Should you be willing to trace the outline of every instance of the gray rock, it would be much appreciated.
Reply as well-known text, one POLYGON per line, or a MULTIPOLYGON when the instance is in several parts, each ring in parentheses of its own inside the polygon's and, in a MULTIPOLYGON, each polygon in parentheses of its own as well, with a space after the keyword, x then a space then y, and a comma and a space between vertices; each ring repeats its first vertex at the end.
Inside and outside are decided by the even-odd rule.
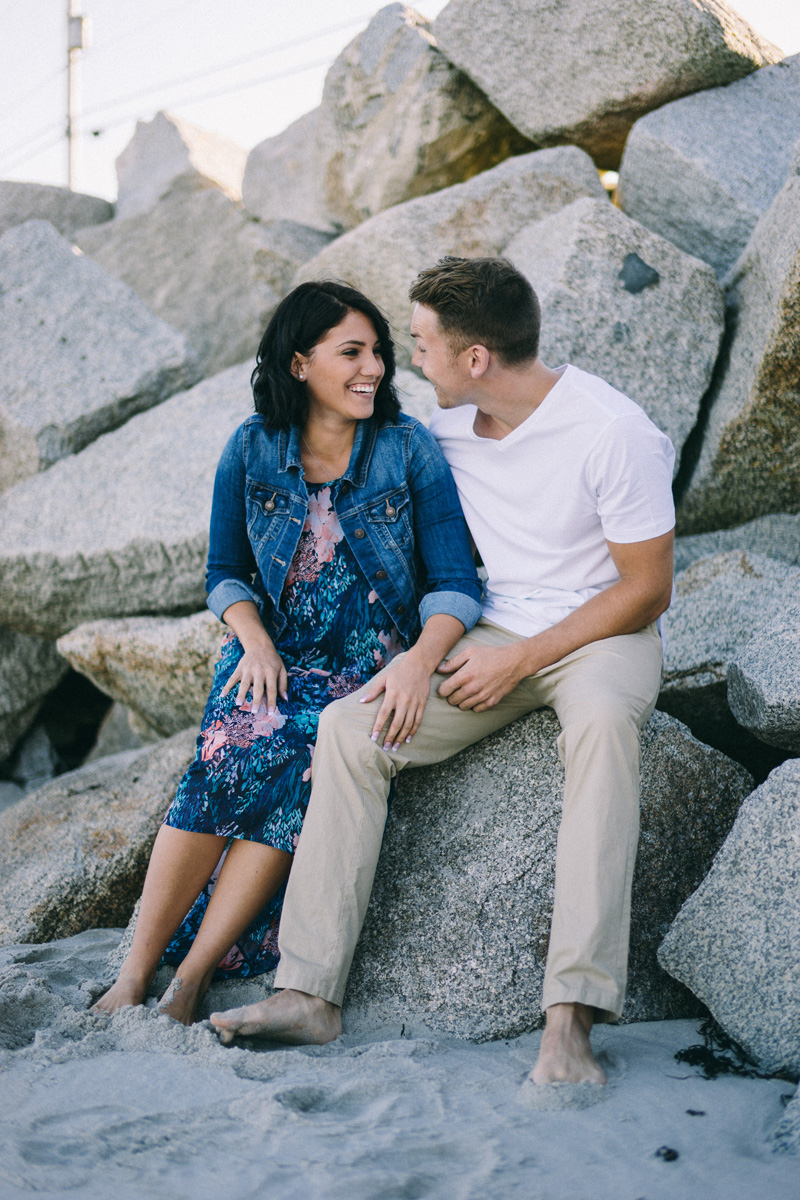
POLYGON ((73 247, 45 222, 33 221, 9 230, 0 240, 0 390, 0 491, 86 446, 90 441, 198 379, 197 363, 183 336, 154 316, 127 286, 112 278, 73 247))
POLYGON ((672 441, 678 454, 697 420, 700 404, 709 384, 723 331, 724 298, 711 268, 682 253, 670 243, 631 220, 606 201, 582 198, 540 221, 523 228, 506 247, 505 253, 532 282, 542 306, 541 358, 552 366, 567 362, 598 375, 635 400, 672 441))
POLYGON ((680 911, 657 954, 664 969, 687 986, 708 1006, 716 1020, 767 1072, 800 1075, 800 991, 798 987, 797 932, 800 921, 800 760, 784 762, 744 801, 734 825, 705 880, 680 911))
POLYGON ((394 3, 382 8, 359 35, 340 54, 327 74, 322 103, 335 133, 327 149, 325 179, 328 210, 347 229, 386 208, 464 181, 514 154, 532 149, 531 143, 511 125, 464 74, 454 68, 436 49, 428 20, 404 4, 394 3))
MULTIPOLYGON (((386 1020, 422 1019, 432 1029, 483 1040, 513 1036, 541 1024, 540 1001, 553 898, 555 849, 564 774, 556 748, 558 721, 547 709, 519 721, 441 765, 403 774, 390 817, 373 895, 348 986, 346 1009, 386 1020)), ((650 1020, 697 1013, 683 990, 673 988, 655 963, 656 948, 673 915, 702 878, 752 784, 745 770, 697 741, 677 721, 656 712, 643 734, 642 831, 633 890, 629 989, 623 1020, 650 1020)))
POLYGON ((727 682, 729 665, 765 624, 779 617, 800 589, 800 568, 747 551, 730 551, 697 560, 676 577, 674 602, 663 618, 666 643, 663 680, 658 705, 690 726, 695 735, 746 763, 763 776, 775 765, 775 755, 758 755, 758 742, 736 723, 728 707, 727 682))
POLYGON ((395 381, 403 412, 413 416, 427 425, 431 415, 437 406, 436 394, 432 384, 426 379, 422 378, 411 370, 401 368, 396 372, 395 381))
POLYGON ((114 210, 112 204, 101 198, 50 185, 2 180, 0 184, 0 236, 12 227, 34 219, 47 221, 64 236, 68 237, 78 229, 108 221, 112 218, 114 210))
POLYGON ((146 213, 80 232, 75 242, 106 271, 129 285, 159 317, 183 333, 197 352, 204 376, 254 356, 263 332, 298 267, 322 249, 330 236, 290 221, 259 222, 215 188, 199 187, 193 178, 181 177, 165 197, 146 213))
POLYGON ((205 611, 184 618, 146 617, 96 621, 79 626, 58 640, 59 651, 74 668, 86 676, 102 691, 125 704, 150 736, 169 736, 189 727, 199 727, 212 681, 214 664, 219 656, 224 627, 212 613, 205 611))
POLYGON ((631 130, 622 160, 616 201, 626 213, 686 251, 709 262, 722 275, 741 255, 760 215, 769 207, 786 179, 800 127, 800 55, 796 55, 721 88, 712 88, 675 101, 641 118, 631 130))
POLYGON ((737 721, 762 741, 789 751, 800 752, 800 604, 786 606, 779 616, 761 628, 728 666, 728 704, 737 721))
POLYGON ((604 199, 604 192, 591 159, 575 147, 562 147, 512 158, 470 180, 428 196, 419 197, 375 215, 335 241, 301 268, 294 282, 320 278, 345 278, 357 285, 388 314, 395 333, 399 364, 408 365, 414 346, 407 331, 410 317, 409 287, 420 270, 433 264, 445 254, 471 256, 499 254, 520 228, 586 195, 604 199))
POLYGON ((328 209, 326 182, 327 163, 335 142, 335 132, 328 112, 319 106, 294 122, 282 133, 266 139, 250 150, 242 183, 242 199, 247 210, 263 220, 293 220, 325 232, 336 233, 341 232, 341 226, 328 209))
POLYGON ((731 335, 720 361, 722 367, 708 397, 708 420, 699 457, 678 508, 678 533, 687 534, 733 526, 769 512, 794 512, 800 510, 800 422, 796 419, 800 402, 800 372, 796 361, 800 342, 800 305, 796 302, 800 285, 800 145, 793 160, 792 173, 767 212, 760 219, 744 253, 727 280, 731 335))
POLYGON ((143 414, 37 477, 26 480, 0 497, 0 620, 8 627, 54 639, 85 621, 117 616, 198 611, 205 603, 204 578, 212 488, 216 465, 227 438, 252 409, 249 363, 227 370, 143 414))
POLYGON ((7 758, 20 738, 32 724, 40 703, 46 694, 53 690, 67 671, 67 665, 52 643, 36 638, 0 629, 0 760, 7 758))
POLYGON ((24 789, 12 781, 0 780, 0 812, 4 811, 8 808, 17 803, 24 795, 24 789))
POLYGON ((0 942, 41 942, 70 935, 95 926, 118 926, 127 922, 142 885, 152 843, 181 776, 194 754, 195 732, 189 730, 153 747, 111 757, 61 776, 0 815, 0 942))
POLYGON ((683 95, 740 78, 760 66, 783 58, 782 52, 762 38, 723 0, 596 0, 589 6, 582 0, 562 0, 558 5, 539 0, 452 0, 434 22, 434 31, 440 50, 476 83, 517 128, 542 147, 571 141, 585 149, 602 168, 617 167, 630 126, 645 113, 683 95))
POLYGON ((775 513, 763 516, 729 530, 722 530, 676 538, 674 563, 676 575, 698 558, 735 549, 751 551, 800 566, 800 514, 775 513))
POLYGON ((774 1152, 800 1154, 800 1089, 799 1087, 794 1096, 788 1105, 785 1112, 768 1139, 774 1152))
POLYGON ((84 766, 103 758, 129 750, 141 748, 144 743, 159 740, 154 734, 144 740, 132 728, 128 709, 122 703, 114 702, 99 727, 95 743, 84 761, 84 766))
POLYGON ((206 131, 165 112, 158 112, 150 122, 137 121, 134 136, 115 161, 118 189, 116 212, 117 218, 126 218, 148 211, 165 194, 179 177, 188 176, 204 181, 220 189, 233 201, 242 199, 242 182, 247 156, 245 150, 221 135, 206 131))
POLYGON ((13 780, 23 787, 26 793, 37 790, 55 777, 58 771, 58 754, 44 726, 37 722, 24 737, 14 756, 13 780))

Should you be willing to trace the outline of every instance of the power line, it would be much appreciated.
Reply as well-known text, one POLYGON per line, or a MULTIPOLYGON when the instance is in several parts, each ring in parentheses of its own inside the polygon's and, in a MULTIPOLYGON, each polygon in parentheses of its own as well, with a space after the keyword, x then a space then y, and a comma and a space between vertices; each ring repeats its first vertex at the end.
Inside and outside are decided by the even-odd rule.
POLYGON ((26 152, 23 156, 14 161, 3 166, 2 170, 5 172, 10 172, 45 153, 50 149, 62 142, 64 135, 62 130, 57 136, 30 153, 26 152))
POLYGON ((61 78, 66 72, 66 66, 62 66, 53 74, 30 90, 17 100, 11 108, 4 111, 3 115, 6 120, 15 113, 21 106, 25 104, 38 94, 61 78))
MULTIPOLYGON (((294 39, 269 49, 246 56, 231 60, 216 67, 206 69, 181 77, 177 77, 160 84, 141 89, 120 98, 84 112, 82 117, 89 118, 109 109, 121 106, 132 100, 143 98, 174 86, 178 86, 252 62, 264 57, 273 55, 282 51, 317 40, 321 37, 361 23, 365 18, 361 16, 326 28, 312 35, 294 39)), ((324 60, 330 62, 330 55, 324 60)))

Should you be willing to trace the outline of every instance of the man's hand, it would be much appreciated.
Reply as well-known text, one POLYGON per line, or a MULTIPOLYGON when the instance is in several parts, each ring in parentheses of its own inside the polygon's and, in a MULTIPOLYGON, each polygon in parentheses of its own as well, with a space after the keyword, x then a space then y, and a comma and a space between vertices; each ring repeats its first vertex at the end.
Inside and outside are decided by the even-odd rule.
POLYGON ((531 672, 523 662, 522 647, 526 643, 518 643, 505 646, 468 648, 439 666, 438 672, 451 675, 438 689, 440 695, 446 698, 450 704, 465 710, 484 711, 495 706, 516 687, 519 682, 531 672))

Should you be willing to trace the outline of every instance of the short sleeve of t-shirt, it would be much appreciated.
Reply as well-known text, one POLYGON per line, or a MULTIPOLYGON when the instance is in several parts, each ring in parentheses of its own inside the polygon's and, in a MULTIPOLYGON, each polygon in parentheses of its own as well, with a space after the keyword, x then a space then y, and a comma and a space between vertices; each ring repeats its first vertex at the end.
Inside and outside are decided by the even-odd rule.
POLYGON ((609 423, 590 454, 588 464, 588 478, 597 498, 597 508, 605 538, 612 542, 629 543, 650 539, 668 532, 675 526, 675 513, 671 490, 674 450, 670 441, 644 414, 624 414, 609 423))

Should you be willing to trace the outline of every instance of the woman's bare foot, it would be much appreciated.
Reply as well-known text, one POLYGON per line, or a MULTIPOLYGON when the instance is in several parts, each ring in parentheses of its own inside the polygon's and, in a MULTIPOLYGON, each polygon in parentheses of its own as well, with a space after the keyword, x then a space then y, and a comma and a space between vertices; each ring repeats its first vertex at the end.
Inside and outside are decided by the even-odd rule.
POLYGON ((131 975, 120 975, 114 984, 91 1007, 91 1012, 112 1014, 127 1006, 133 1006, 142 1004, 146 996, 150 980, 131 975))
POLYGON ((256 1036, 293 1044, 326 1044, 342 1034, 341 1008, 319 997, 290 989, 286 989, 261 1002, 222 1013, 212 1013, 210 1019, 216 1028, 223 1044, 230 1044, 236 1036, 256 1036))
POLYGON ((169 1016, 185 1025, 189 1026, 195 1022, 199 1003, 206 989, 199 984, 189 979, 184 979, 176 974, 158 1004, 158 1012, 169 1016))
POLYGON ((546 1011, 546 1026, 541 1039, 538 1060, 529 1077, 536 1084, 567 1082, 577 1083, 587 1081, 600 1084, 606 1084, 606 1077, 593 1055, 590 1043, 590 1035, 594 1013, 591 1007, 576 1002, 552 1005, 546 1011))

